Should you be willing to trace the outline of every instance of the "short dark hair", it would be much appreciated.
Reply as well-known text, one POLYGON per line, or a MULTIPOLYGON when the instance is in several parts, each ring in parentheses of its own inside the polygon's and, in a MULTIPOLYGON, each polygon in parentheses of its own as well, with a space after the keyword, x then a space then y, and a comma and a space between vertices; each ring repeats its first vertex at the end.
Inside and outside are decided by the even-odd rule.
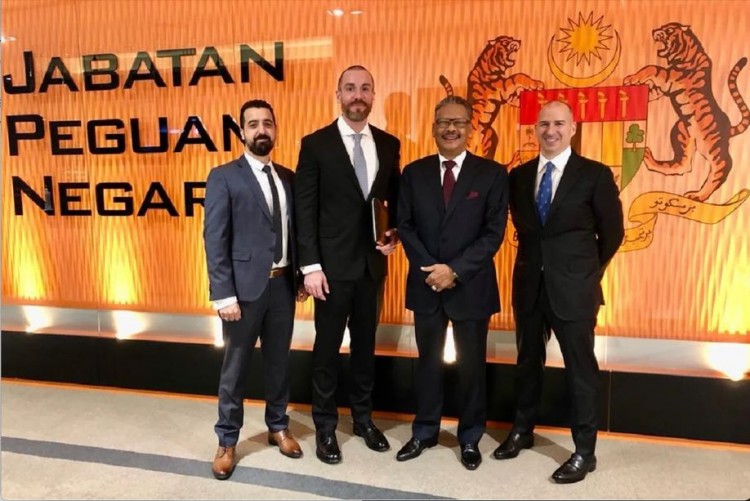
POLYGON ((244 129, 244 113, 247 109, 254 108, 263 108, 268 109, 271 113, 273 119, 274 125, 276 122, 275 114, 271 105, 267 101, 259 99, 254 99, 246 102, 241 106, 240 111, 240 127, 244 129))
POLYGON ((346 72, 353 70, 358 70, 367 72, 369 74, 374 86, 374 78, 369 70, 365 67, 361 65, 352 65, 342 71, 339 77, 337 84, 337 89, 340 89, 343 77, 346 72))
POLYGON ((452 95, 444 98, 436 105, 435 110, 435 118, 439 110, 443 107, 449 104, 455 104, 463 106, 466 110, 469 118, 471 119, 473 112, 472 108, 468 101, 464 98, 460 96, 452 95))

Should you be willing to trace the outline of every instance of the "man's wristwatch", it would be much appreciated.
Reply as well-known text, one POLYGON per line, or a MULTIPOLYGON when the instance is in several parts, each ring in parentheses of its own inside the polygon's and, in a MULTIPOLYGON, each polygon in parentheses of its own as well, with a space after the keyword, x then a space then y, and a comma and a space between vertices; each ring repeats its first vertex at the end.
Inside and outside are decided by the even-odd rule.
POLYGON ((454 271, 452 271, 454 282, 459 282, 459 278, 456 272, 454 271))

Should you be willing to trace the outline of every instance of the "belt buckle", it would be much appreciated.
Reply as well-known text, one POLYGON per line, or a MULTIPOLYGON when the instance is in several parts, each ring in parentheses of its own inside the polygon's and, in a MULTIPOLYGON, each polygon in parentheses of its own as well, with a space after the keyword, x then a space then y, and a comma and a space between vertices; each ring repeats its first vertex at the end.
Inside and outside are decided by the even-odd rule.
POLYGON ((270 271, 269 278, 275 278, 280 276, 284 274, 286 267, 282 267, 284 268, 272 268, 270 271))

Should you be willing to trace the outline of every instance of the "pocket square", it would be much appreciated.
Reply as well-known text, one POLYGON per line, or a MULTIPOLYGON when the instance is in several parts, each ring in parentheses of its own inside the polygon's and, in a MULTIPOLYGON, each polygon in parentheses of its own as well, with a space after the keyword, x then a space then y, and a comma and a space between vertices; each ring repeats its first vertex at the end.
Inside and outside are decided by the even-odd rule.
POLYGON ((479 197, 480 195, 478 191, 470 191, 467 196, 466 199, 469 200, 474 199, 479 197))

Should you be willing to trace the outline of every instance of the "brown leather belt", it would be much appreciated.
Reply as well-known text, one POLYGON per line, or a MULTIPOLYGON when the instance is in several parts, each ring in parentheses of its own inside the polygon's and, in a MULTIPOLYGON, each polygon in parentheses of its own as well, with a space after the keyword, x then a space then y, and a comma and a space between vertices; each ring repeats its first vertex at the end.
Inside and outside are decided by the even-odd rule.
POLYGON ((289 267, 287 266, 288 267, 278 268, 274 268, 270 270, 270 274, 269 277, 271 278, 275 278, 284 275, 287 271, 289 267))

